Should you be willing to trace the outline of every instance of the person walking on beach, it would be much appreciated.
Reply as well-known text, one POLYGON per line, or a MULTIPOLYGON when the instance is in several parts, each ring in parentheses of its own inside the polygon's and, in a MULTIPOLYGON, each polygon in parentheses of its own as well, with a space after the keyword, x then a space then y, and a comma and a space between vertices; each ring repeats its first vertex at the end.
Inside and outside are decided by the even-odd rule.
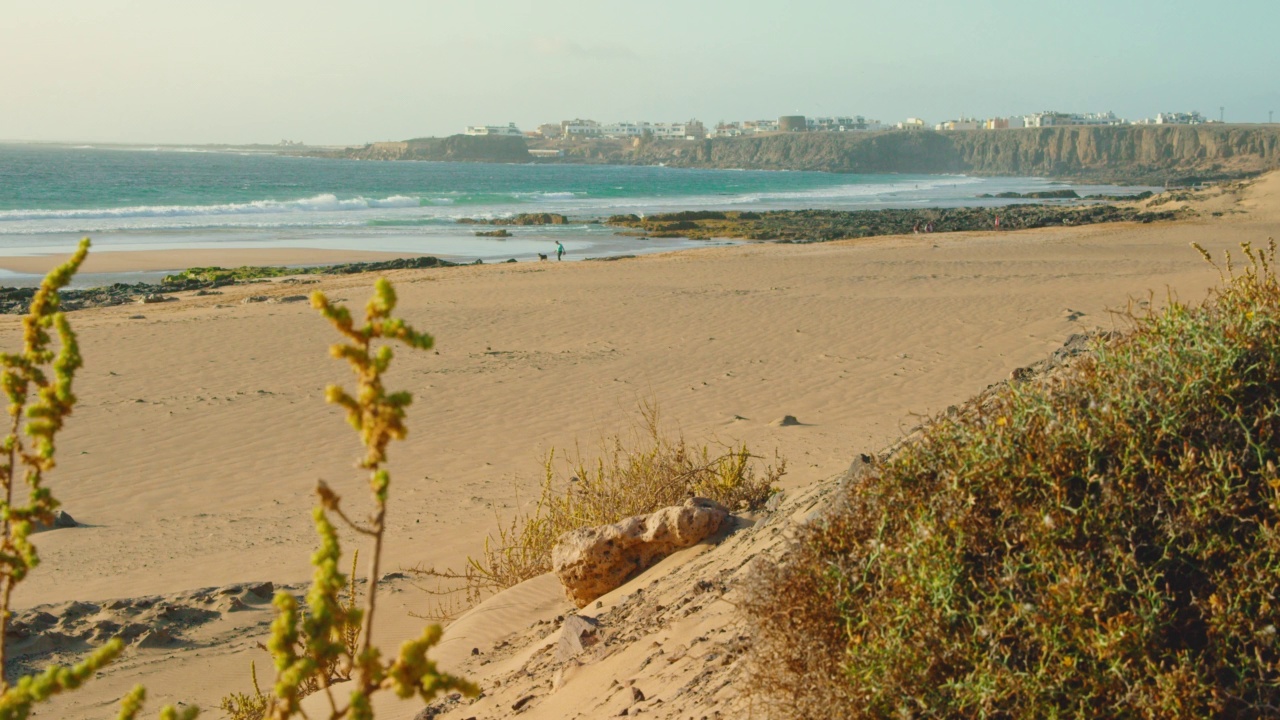
POLYGON ((557 249, 556 248, 557 261, 562 260, 562 257, 565 251, 564 247, 560 241, 556 241, 557 249))

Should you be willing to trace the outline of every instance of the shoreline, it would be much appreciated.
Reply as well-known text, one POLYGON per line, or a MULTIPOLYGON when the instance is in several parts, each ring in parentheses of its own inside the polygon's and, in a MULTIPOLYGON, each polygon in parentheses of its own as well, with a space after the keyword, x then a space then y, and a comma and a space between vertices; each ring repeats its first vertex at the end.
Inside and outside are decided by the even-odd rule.
MULTIPOLYGON (((482 236, 494 231, 478 231, 473 228, 518 226, 551 230, 565 226, 594 225, 613 230, 613 239, 678 240, 695 243, 714 241, 815 242, 903 235, 939 220, 939 232, 967 232, 988 230, 994 217, 1006 216, 1008 231, 1064 224, 1092 224, 1125 221, 1174 220, 1175 212, 1141 212, 1163 203, 1162 196, 1144 192, 1126 200, 1123 196, 1106 196, 1102 202, 1073 194, 1065 202, 992 205, 979 202, 968 205, 914 209, 880 208, 836 210, 809 209, 787 210, 696 209, 651 214, 648 218, 632 214, 582 218, 556 213, 523 213, 501 218, 458 218, 459 231, 482 236)), ((96 276, 173 273, 199 267, 318 267, 432 256, 457 264, 471 264, 466 258, 439 253, 311 248, 215 248, 201 247, 148 250, 112 250, 109 244, 88 256, 76 287, 97 287, 83 281, 96 276)), ((37 285, 41 276, 67 256, 51 253, 42 255, 0 256, 0 287, 29 287, 37 285), (6 274, 24 275, 21 285, 9 284, 6 274)), ((659 254, 689 249, 689 245, 658 249, 614 248, 586 257, 570 252, 570 261, 642 254, 659 254)), ((1017 199, 1054 199, 1053 195, 1009 193, 1017 199)), ((990 196, 977 196, 975 200, 990 200, 990 196)), ((488 264, 510 261, 489 259, 488 264)), ((510 234, 492 236, 506 240, 510 234)))
MULTIPOLYGON (((152 272, 180 272, 191 267, 288 266, 309 266, 361 262, 372 262, 423 256, 427 253, 291 248, 235 249, 206 249, 116 250, 95 248, 86 259, 80 275, 112 274, 152 272)), ((56 254, 13 256, 0 256, 0 270, 27 275, 43 275, 69 257, 74 244, 66 254, 56 254)), ((0 285, 6 282, 0 275, 0 285)))

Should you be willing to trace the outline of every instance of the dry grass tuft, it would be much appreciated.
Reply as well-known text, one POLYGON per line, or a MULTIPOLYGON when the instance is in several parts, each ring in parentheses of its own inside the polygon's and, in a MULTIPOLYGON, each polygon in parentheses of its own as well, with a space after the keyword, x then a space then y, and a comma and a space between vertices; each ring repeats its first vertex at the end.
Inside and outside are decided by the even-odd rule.
POLYGON ((1133 332, 1105 343, 1058 377, 1007 386, 972 402, 954 417, 938 417, 919 437, 850 485, 843 509, 802 530, 785 563, 762 569, 763 579, 744 606, 756 628, 754 688, 780 715, 798 717, 1260 717, 1280 713, 1280 459, 1280 293, 1273 242, 1265 253, 1245 246, 1248 263, 1239 273, 1227 263, 1222 288, 1201 307, 1174 306, 1134 321, 1133 332))
POLYGON ((785 472, 785 460, 778 459, 775 465, 763 464, 744 444, 713 451, 709 445, 690 445, 682 435, 669 435, 663 430, 656 403, 641 403, 640 419, 627 437, 616 435, 602 440, 599 455, 589 459, 579 449, 558 474, 554 450, 545 460, 538 498, 532 509, 500 520, 496 535, 487 536, 481 556, 469 558, 463 571, 416 568, 414 573, 437 584, 425 590, 441 599, 435 615, 447 617, 487 596, 551 570, 551 551, 561 534, 581 528, 599 526, 683 503, 689 497, 708 497, 733 510, 751 511, 762 507, 785 472))

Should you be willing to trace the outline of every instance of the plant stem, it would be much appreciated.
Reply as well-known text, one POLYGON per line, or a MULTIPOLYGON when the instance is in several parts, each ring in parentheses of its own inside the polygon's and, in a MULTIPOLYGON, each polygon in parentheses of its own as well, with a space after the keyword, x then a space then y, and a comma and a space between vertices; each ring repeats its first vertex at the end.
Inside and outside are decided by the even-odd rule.
MULTIPOLYGON (((380 562, 385 526, 386 504, 379 501, 377 513, 374 519, 374 545, 369 567, 368 584, 365 601, 365 611, 363 635, 359 656, 364 656, 372 646, 372 636, 373 624, 376 607, 377 587, 380 569, 380 562)), ((367 691, 373 690, 372 681, 365 663, 361 662, 361 682, 367 691)))
MULTIPOLYGON (((11 540, 12 527, 8 512, 12 507, 13 485, 17 460, 21 411, 14 413, 10 435, 12 443, 9 449, 8 466, 3 478, 5 497, 4 513, 2 527, 4 536, 3 541, 6 551, 13 550, 11 540)), ((0 691, 6 691, 10 688, 3 672, 7 666, 7 632, 10 616, 11 595, 14 587, 13 568, 9 567, 3 578, 3 589, 0 598, 0 691)), ((14 562, 18 558, 15 551, 14 562)))

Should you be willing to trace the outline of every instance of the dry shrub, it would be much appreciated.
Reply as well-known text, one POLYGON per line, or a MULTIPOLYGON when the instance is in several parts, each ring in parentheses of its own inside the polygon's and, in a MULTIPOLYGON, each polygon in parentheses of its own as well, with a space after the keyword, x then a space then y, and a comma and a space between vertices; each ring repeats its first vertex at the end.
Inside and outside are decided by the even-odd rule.
POLYGON ((554 450, 545 458, 538 499, 531 510, 517 513, 507 520, 500 518, 496 536, 488 536, 481 556, 470 557, 463 571, 414 568, 419 576, 437 582, 428 592, 441 598, 436 615, 447 617, 489 595, 551 570, 551 551, 560 536, 572 530, 608 524, 679 504, 692 497, 710 498, 735 511, 758 510, 775 490, 776 483, 785 473, 785 460, 777 459, 775 465, 761 464, 745 444, 712 450, 711 445, 690 445, 681 434, 670 435, 662 429, 657 403, 645 402, 640 405, 640 418, 628 436, 616 435, 601 440, 599 455, 589 459, 578 449, 558 473, 554 450), (460 595, 466 599, 449 604, 450 599, 460 595))
POLYGON ((1134 321, 1133 332, 1100 346, 1061 376, 1002 387, 928 426, 923 434, 850 486, 844 508, 801 532, 785 564, 768 569, 744 606, 757 629, 754 686, 776 715, 800 717, 1259 717, 1280 714, 1280 474, 1280 286, 1274 273, 1275 243, 1264 254, 1245 247, 1250 264, 1238 275, 1227 265, 1223 287, 1199 308, 1176 305, 1134 321))

